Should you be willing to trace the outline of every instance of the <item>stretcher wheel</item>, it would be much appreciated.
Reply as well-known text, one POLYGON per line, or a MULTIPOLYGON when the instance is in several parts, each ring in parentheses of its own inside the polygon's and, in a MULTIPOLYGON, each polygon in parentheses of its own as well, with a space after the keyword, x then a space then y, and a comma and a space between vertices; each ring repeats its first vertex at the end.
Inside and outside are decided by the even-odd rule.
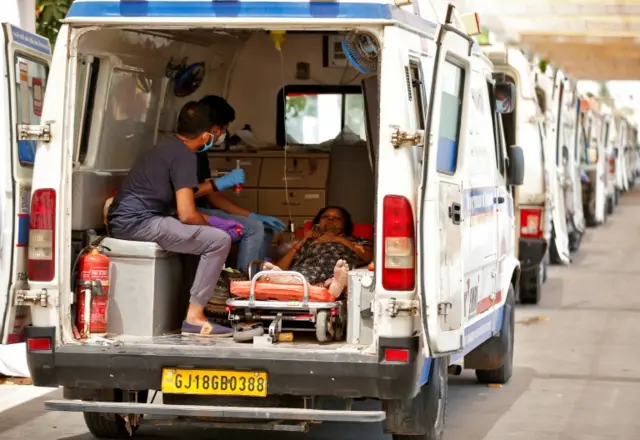
POLYGON ((254 337, 258 336, 262 336, 264 333, 264 326, 260 323, 236 323, 233 327, 233 338, 235 342, 247 342, 252 341, 254 337))
POLYGON ((329 332, 329 312, 326 310, 320 310, 317 312, 315 325, 316 331, 316 337, 319 342, 327 342, 331 340, 331 336, 329 332))
POLYGON ((338 315, 334 322, 334 341, 342 341, 345 335, 346 325, 347 325, 346 302, 343 302, 340 307, 338 315))

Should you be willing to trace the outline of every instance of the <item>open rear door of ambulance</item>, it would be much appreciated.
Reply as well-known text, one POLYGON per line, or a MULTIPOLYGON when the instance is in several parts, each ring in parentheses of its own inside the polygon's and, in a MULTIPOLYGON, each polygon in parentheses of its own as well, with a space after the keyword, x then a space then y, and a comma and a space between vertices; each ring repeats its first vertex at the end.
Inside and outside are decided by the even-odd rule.
POLYGON ((418 286, 421 297, 423 331, 431 356, 436 357, 446 355, 462 349, 464 345, 464 289, 462 252, 463 210, 464 200, 463 196, 462 179, 457 171, 459 145, 463 144, 466 134, 462 127, 464 123, 463 113, 468 106, 465 91, 469 90, 471 49, 475 40, 453 25, 455 9, 449 4, 446 21, 439 29, 429 109, 427 121, 425 157, 422 175, 419 204, 418 286))
POLYGON ((31 188, 36 141, 18 141, 18 127, 22 125, 39 125, 43 106, 43 100, 51 57, 51 46, 47 39, 9 24, 2 24, 0 35, 1 54, 0 59, 0 76, 2 83, 0 90, 0 133, 11 134, 0 139, 0 232, 0 343, 4 344, 24 341, 23 327, 29 322, 29 306, 18 304, 17 291, 26 288, 27 272, 27 253, 31 188))

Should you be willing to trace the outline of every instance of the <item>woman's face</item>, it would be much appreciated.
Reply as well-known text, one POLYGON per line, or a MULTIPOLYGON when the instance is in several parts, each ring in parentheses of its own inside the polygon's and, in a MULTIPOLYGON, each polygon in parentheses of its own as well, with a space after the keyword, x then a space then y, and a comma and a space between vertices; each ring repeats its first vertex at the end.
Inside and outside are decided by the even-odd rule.
POLYGON ((342 231, 344 228, 344 219, 340 210, 331 208, 323 212, 320 218, 319 225, 322 232, 325 232, 331 230, 338 230, 342 231))

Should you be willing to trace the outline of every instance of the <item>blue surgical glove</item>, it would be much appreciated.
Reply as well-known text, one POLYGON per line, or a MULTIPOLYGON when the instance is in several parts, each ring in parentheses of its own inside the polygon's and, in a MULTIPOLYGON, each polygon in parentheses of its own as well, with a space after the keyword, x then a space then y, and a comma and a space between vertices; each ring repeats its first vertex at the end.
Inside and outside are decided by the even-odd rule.
POLYGON ((285 224, 281 221, 275 217, 262 215, 255 213, 250 213, 249 217, 263 222, 266 226, 270 227, 274 232, 283 232, 285 229, 285 224))
POLYGON ((234 169, 226 174, 220 177, 214 179, 215 184, 219 192, 232 188, 236 185, 244 184, 245 180, 245 174, 243 169, 234 169))

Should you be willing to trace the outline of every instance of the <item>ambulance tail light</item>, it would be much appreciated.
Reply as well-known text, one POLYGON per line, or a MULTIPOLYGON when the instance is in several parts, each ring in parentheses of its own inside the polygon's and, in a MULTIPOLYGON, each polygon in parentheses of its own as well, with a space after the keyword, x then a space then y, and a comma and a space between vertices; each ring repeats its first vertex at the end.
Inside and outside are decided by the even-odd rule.
POLYGON ((615 158, 612 154, 609 158, 608 163, 609 161, 609 173, 611 174, 615 174, 615 158))
POLYGON ((383 246, 382 285, 386 290, 397 291, 406 291, 415 289, 415 262, 416 258, 415 247, 415 227, 412 209, 410 201, 402 196, 389 195, 384 197, 383 206, 383 246))
POLYGON ((55 251, 56 195, 55 189, 38 189, 33 193, 32 198, 30 217, 28 255, 28 278, 32 281, 50 281, 54 279, 55 263, 54 255, 55 251))
POLYGON ((541 238, 543 234, 541 223, 542 221, 542 209, 538 208, 531 209, 520 209, 520 233, 523 238, 541 238))

